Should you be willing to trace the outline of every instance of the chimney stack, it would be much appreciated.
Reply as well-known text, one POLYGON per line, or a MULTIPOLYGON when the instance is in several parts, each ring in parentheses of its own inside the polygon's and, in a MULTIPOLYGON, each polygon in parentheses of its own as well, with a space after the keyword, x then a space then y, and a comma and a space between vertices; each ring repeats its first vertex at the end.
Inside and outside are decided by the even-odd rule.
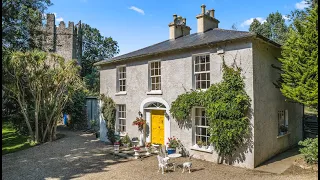
POLYGON ((186 18, 182 18, 181 16, 177 16, 175 13, 173 16, 173 22, 172 22, 168 25, 169 27, 169 39, 176 39, 183 36, 189 35, 190 33, 191 28, 190 27, 186 25, 186 18))
POLYGON ((214 17, 214 9, 209 10, 209 14, 205 13, 205 5, 202 5, 201 8, 201 14, 200 14, 196 16, 198 24, 197 27, 197 31, 198 33, 202 33, 207 31, 211 29, 218 28, 219 21, 214 17))

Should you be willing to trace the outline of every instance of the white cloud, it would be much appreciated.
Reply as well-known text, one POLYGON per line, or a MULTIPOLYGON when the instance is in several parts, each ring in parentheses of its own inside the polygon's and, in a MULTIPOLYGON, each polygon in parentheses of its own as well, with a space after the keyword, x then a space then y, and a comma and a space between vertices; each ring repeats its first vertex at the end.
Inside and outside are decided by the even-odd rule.
POLYGON ((288 19, 289 21, 289 17, 285 16, 287 15, 282 15, 282 18, 287 21, 288 19))
POLYGON ((53 12, 53 13, 55 16, 56 17, 57 17, 57 13, 53 12))
POLYGON ((252 23, 254 19, 256 19, 261 23, 263 23, 267 21, 263 18, 261 17, 257 17, 255 18, 251 18, 247 20, 246 20, 240 25, 241 27, 248 26, 252 23))
POLYGON ((131 6, 129 9, 133 10, 143 15, 145 14, 143 10, 134 6, 131 6))
POLYGON ((306 1, 302 0, 302 1, 295 4, 296 9, 300 9, 301 10, 309 6, 306 1))
POLYGON ((63 21, 63 18, 61 17, 57 18, 56 17, 56 21, 61 22, 59 21, 63 21))

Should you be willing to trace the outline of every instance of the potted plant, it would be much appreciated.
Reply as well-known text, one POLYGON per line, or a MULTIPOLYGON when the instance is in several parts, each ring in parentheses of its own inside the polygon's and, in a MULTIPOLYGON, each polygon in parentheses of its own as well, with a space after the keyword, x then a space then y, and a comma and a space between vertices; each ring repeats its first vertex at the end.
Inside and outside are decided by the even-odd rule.
POLYGON ((138 159, 139 155, 140 147, 137 147, 137 146, 133 148, 135 153, 134 152, 135 159, 138 159))
POLYGON ((201 148, 203 143, 200 139, 198 142, 197 140, 197 144, 199 148, 201 148))
POLYGON ((281 125, 280 128, 280 135, 282 135, 286 134, 288 129, 287 128, 285 125, 281 125))
POLYGON ((119 152, 119 148, 120 144, 119 142, 115 142, 114 145, 114 149, 115 153, 118 153, 119 152))
POLYGON ((208 145, 207 142, 203 142, 202 145, 203 148, 206 149, 207 149, 208 145))
POLYGON ((148 144, 146 141, 145 146, 145 148, 147 152, 146 151, 146 155, 150 155, 151 145, 150 141, 148 144))
POLYGON ((177 137, 176 139, 173 135, 173 138, 168 138, 168 142, 167 143, 168 147, 167 148, 168 154, 172 154, 176 153, 176 149, 179 145, 180 143, 180 139, 179 141, 177 137))
POLYGON ((96 129, 97 125, 97 121, 95 120, 90 120, 91 130, 91 132, 94 132, 97 139, 98 137, 99 139, 99 133, 96 129))
POLYGON ((130 138, 127 133, 124 137, 122 137, 121 141, 123 145, 127 148, 130 147, 130 141, 131 143, 130 138))

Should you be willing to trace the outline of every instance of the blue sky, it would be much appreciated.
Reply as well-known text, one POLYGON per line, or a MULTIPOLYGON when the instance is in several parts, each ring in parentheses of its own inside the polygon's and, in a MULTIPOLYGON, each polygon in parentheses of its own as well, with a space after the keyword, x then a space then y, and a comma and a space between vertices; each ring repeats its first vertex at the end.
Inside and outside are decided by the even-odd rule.
POLYGON ((240 1, 236 0, 172 0, 90 0, 52 0, 53 5, 48 8, 46 13, 56 13, 56 25, 62 20, 66 22, 71 21, 76 23, 80 20, 84 23, 88 24, 92 27, 99 29, 102 35, 106 36, 110 36, 117 41, 120 49, 119 55, 124 54, 153 44, 169 39, 169 29, 168 25, 173 19, 172 15, 175 14, 187 18, 187 25, 191 27, 191 33, 196 33, 197 27, 196 15, 200 14, 201 10, 200 5, 205 4, 207 9, 215 9, 215 17, 220 21, 219 28, 226 29, 231 29, 232 25, 236 23, 237 29, 247 31, 250 24, 253 18, 258 18, 262 23, 269 13, 277 11, 284 15, 288 14, 295 9, 300 9, 305 7, 304 2, 300 0, 270 0, 266 1, 252 0, 244 0, 240 1))

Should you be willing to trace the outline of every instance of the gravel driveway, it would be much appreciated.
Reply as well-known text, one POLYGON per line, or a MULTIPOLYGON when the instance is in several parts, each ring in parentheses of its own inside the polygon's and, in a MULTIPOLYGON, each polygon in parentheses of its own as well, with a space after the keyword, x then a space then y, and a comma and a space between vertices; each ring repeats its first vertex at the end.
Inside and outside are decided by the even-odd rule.
MULTIPOLYGON (((128 179, 194 179, 198 178, 205 179, 262 179, 279 179, 302 180, 317 179, 317 173, 305 170, 301 171, 293 168, 281 175, 274 174, 223 165, 218 165, 208 162, 195 159, 192 160, 193 166, 192 173, 181 173, 182 169, 178 169, 174 172, 168 172, 163 175, 157 172, 157 161, 155 156, 150 157, 140 160, 128 160, 116 158, 108 153, 113 148, 96 140, 94 135, 70 131, 63 127, 59 127, 60 133, 65 134, 65 137, 54 142, 48 143, 10 154, 2 155, 2 180, 17 180, 21 179, 25 180, 48 179, 119 179, 123 180, 128 179)), ((180 158, 176 159, 177 163, 186 161, 186 158, 180 158)))

